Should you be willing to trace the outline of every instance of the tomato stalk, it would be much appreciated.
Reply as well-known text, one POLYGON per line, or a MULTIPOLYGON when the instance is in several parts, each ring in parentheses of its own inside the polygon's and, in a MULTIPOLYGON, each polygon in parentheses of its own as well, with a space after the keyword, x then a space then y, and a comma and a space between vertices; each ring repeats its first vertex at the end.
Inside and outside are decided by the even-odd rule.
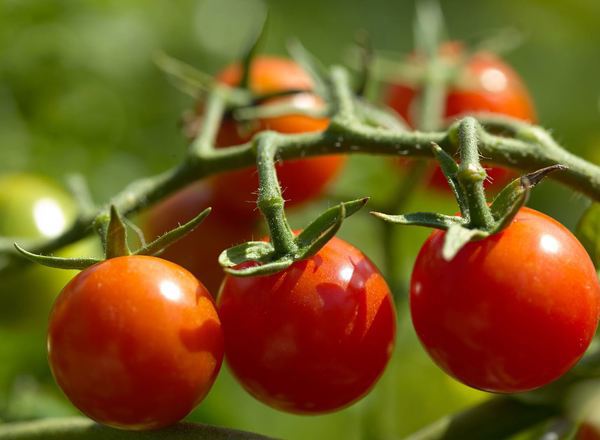
POLYGON ((274 146, 277 134, 270 132, 262 135, 257 139, 257 166, 259 175, 258 206, 266 219, 276 256, 287 255, 296 251, 297 247, 294 241, 294 235, 287 221, 284 210, 285 201, 283 199, 275 168, 275 155, 277 150, 274 146))
MULTIPOLYGON (((400 130, 401 123, 390 126, 388 114, 380 112, 370 112, 365 116, 366 105, 354 97, 346 69, 337 67, 327 72, 326 78, 321 82, 326 89, 325 98, 330 104, 332 123, 326 131, 300 134, 280 134, 273 140, 279 161, 328 154, 359 153, 429 157, 435 156, 429 145, 436 143, 448 154, 456 153, 459 141, 455 135, 456 126, 444 131, 425 132, 400 130), (381 124, 374 127, 373 120, 380 120, 381 124)), ((102 224, 101 219, 106 218, 110 204, 115 205, 119 212, 126 216, 152 204, 195 180, 221 172, 250 166, 256 159, 253 143, 248 143, 224 149, 194 149, 179 165, 158 175, 133 182, 95 213, 81 212, 76 222, 62 234, 52 239, 33 243, 30 249, 37 253, 50 253, 89 234, 92 223, 102 224)), ((555 179, 596 200, 600 200, 600 168, 572 154, 560 147, 546 131, 539 127, 505 118, 489 124, 493 132, 501 131, 510 135, 499 136, 486 130, 486 124, 477 127, 480 153, 492 163, 529 171, 558 164, 567 166, 568 170, 552 175, 555 179)), ((228 105, 252 104, 252 97, 237 88, 223 94, 223 86, 214 85, 208 93, 208 100, 218 103, 220 94, 228 105)), ((7 243, 0 243, 0 256, 4 257, 0 272, 9 271, 24 263, 7 243)), ((206 112, 212 116, 205 121, 205 129, 210 134, 224 108, 214 103, 214 110, 206 112)))
POLYGON ((456 190, 462 193, 462 198, 466 203, 466 207, 467 211, 462 213, 464 217, 469 219, 469 226, 473 228, 479 228, 484 230, 488 230, 492 228, 494 224, 494 220, 486 200, 483 183, 487 177, 485 171, 481 165, 479 159, 477 124, 475 119, 468 117, 460 122, 458 128, 461 161, 455 176, 461 186, 456 190))

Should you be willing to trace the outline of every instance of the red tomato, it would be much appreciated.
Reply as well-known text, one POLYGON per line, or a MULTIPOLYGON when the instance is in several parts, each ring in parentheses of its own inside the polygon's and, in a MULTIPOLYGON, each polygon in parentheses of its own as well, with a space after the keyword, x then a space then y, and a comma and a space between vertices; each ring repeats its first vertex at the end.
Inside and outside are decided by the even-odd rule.
POLYGON ((441 256, 445 232, 435 231, 424 244, 417 258, 411 280, 410 305, 413 324, 423 345, 435 362, 450 375, 472 387, 492 392, 511 393, 535 389, 555 380, 571 368, 584 353, 596 330, 600 308, 600 288, 595 270, 585 249, 566 228, 551 218, 534 210, 523 208, 507 229, 483 240, 469 243, 448 263, 441 256))
MULTIPOLYGON (((216 208, 196 229, 166 249, 160 256, 181 266, 188 270, 202 281, 211 293, 216 294, 224 276, 224 272, 218 262, 218 256, 223 250, 252 238, 253 224, 235 217, 220 215, 216 208)), ((190 220, 201 211, 208 207, 218 205, 217 198, 213 186, 205 182, 197 182, 190 185, 168 198, 154 206, 145 217, 145 230, 149 237, 157 237, 178 226, 190 220)))
MULTIPOLYGON (((476 52, 467 60, 455 83, 451 85, 447 93, 444 117, 450 118, 460 115, 479 112, 489 112, 510 116, 530 122, 536 122, 536 116, 532 101, 522 80, 514 70, 493 53, 487 52, 476 52)), ((392 84, 387 92, 387 103, 403 117, 410 125, 415 126, 415 110, 414 102, 420 91, 415 87, 407 84, 392 84)), ((440 49, 440 55, 452 64, 459 64, 464 53, 461 43, 455 42, 444 43, 440 49)), ((493 168, 488 170, 489 180, 497 188, 508 182, 513 176, 512 172, 502 169, 493 168)), ((433 187, 448 189, 448 185, 439 167, 431 174, 430 183, 433 187)), ((423 63, 422 57, 411 55, 410 62, 423 63)))
MULTIPOLYGON (((277 165, 277 174, 288 206, 298 205, 318 197, 329 183, 335 178, 345 162, 345 157, 341 155, 331 155, 306 159, 286 161, 277 165)), ((250 87, 256 93, 262 94, 292 89, 309 90, 314 86, 309 76, 296 64, 289 60, 271 57, 257 57, 251 66, 250 87)), ((222 203, 220 210, 224 210, 232 214, 247 217, 254 217, 258 215, 256 208, 256 194, 258 186, 258 175, 255 167, 221 174, 214 178, 216 190, 222 203)), ((224 122, 219 133, 217 142, 219 147, 225 147, 246 142, 257 132, 263 130, 271 130, 288 134, 323 131, 327 128, 328 120, 296 115, 259 119, 251 131, 242 134, 233 120, 228 120, 224 122)), ((270 100, 261 105, 268 105, 285 101, 294 101, 298 106, 313 109, 322 105, 321 99, 309 93, 303 93, 289 97, 270 100)), ((225 69, 218 77, 220 81, 230 85, 239 83, 241 76, 240 65, 233 65, 225 69)))
POLYGON ((600 434, 597 427, 590 423, 584 422, 580 426, 575 436, 576 440, 600 440, 600 434))
POLYGON ((49 362, 56 381, 74 405, 92 419, 107 425, 124 429, 155 429, 175 423, 187 415, 206 395, 215 379, 221 364, 223 353, 223 337, 220 323, 212 299, 202 284, 184 269, 172 263, 155 257, 141 256, 129 256, 106 260, 81 272, 63 289, 51 312, 48 337, 49 362))
POLYGON ((395 331, 395 313, 389 289, 381 274, 369 259, 357 249, 338 238, 334 238, 312 258, 297 262, 284 271, 274 275, 245 278, 226 276, 218 301, 225 337, 226 357, 231 370, 246 390, 263 403, 281 410, 295 413, 314 414, 338 410, 362 398, 373 386, 382 373, 392 353, 395 331))

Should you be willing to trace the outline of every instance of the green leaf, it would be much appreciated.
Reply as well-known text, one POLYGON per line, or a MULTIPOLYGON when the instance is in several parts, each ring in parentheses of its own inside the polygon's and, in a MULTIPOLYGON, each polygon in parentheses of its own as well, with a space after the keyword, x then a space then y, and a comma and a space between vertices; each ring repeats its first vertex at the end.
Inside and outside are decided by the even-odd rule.
POLYGON ((465 223, 465 219, 457 216, 450 216, 438 213, 420 212, 401 215, 390 215, 378 212, 371 212, 371 214, 385 221, 392 223, 403 225, 410 225, 427 227, 445 230, 449 229, 453 225, 460 225, 465 223))
POLYGON ((408 131, 411 129, 406 122, 395 112, 389 109, 384 108, 380 108, 362 99, 358 99, 355 101, 357 114, 365 123, 376 127, 380 127, 392 130, 401 131, 408 131))
POLYGON ((190 65, 172 57, 163 52, 157 52, 154 56, 154 62, 162 71, 168 74, 177 88, 183 92, 197 99, 200 92, 205 92, 211 90, 215 84, 215 80, 212 76, 197 69, 190 65))
POLYGON ((67 258, 41 255, 32 253, 27 251, 15 243, 14 246, 21 255, 31 261, 45 266, 62 269, 71 269, 82 270, 101 261, 93 258, 67 258))
POLYGON ((445 27, 443 14, 439 2, 434 0, 423 0, 416 3, 416 13, 414 25, 414 31, 415 47, 418 52, 426 54, 430 57, 437 56, 437 52, 441 41, 445 40, 445 27))
POLYGON ((576 235, 583 245, 589 254, 594 264, 598 268, 600 265, 600 203, 593 203, 586 211, 580 220, 576 230, 576 235))
POLYGON ((127 234, 126 227, 122 220, 120 215, 114 205, 111 205, 110 210, 110 219, 107 230, 105 255, 107 259, 123 256, 130 255, 131 253, 127 243, 127 234))
POLYGON ((207 208, 188 222, 166 233, 155 240, 134 252, 137 255, 158 255, 165 249, 191 232, 210 214, 212 208, 207 208))
POLYGON ((327 98, 329 94, 326 77, 327 79, 329 75, 328 69, 311 53, 297 40, 293 39, 288 43, 287 48, 291 56, 311 77, 314 83, 314 89, 317 94, 323 98, 327 98))
POLYGON ((251 65, 260 45, 264 39, 266 26, 268 19, 268 10, 266 7, 261 10, 262 14, 256 22, 251 34, 247 39, 250 43, 248 47, 244 50, 242 65, 242 76, 239 87, 246 89, 250 89, 251 65))
POLYGON ((476 229, 469 229, 457 224, 449 227, 444 238, 444 244, 442 250, 442 257, 447 261, 451 261, 462 248, 469 242, 474 239, 487 237, 490 233, 476 229))

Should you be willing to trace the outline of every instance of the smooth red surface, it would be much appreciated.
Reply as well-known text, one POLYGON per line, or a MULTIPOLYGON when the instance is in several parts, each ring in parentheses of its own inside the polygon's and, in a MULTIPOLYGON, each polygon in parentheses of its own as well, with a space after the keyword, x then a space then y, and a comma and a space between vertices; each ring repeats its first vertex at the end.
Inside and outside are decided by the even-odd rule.
POLYGON ((217 195, 212 185, 206 182, 195 182, 154 206, 147 214, 144 219, 145 231, 148 237, 153 239, 190 220, 205 208, 214 207, 213 211, 196 229, 163 251, 160 257, 173 262, 187 269, 204 284, 212 295, 216 296, 221 282, 224 276, 224 272, 218 262, 218 257, 222 251, 232 246, 252 239, 253 223, 230 215, 219 215, 217 195))
POLYGON ((337 410, 349 405, 366 395, 383 372, 392 352, 395 333, 395 313, 389 289, 381 274, 368 258, 354 247, 334 237, 317 255, 294 264, 283 272, 274 275, 248 278, 238 278, 227 276, 222 286, 218 301, 225 337, 226 359, 233 373, 248 392, 264 403, 280 410, 296 413, 315 414, 337 410))
MULTIPOLYGON (((318 197, 329 183, 335 178, 345 162, 344 155, 330 155, 306 159, 292 160, 277 164, 277 173, 287 206, 294 206, 318 197)), ((310 77, 293 61, 281 58, 261 56, 255 59, 251 67, 250 86, 255 93, 261 94, 293 89, 310 90, 313 86, 310 77)), ((298 115, 264 118, 256 122, 252 129, 245 131, 232 120, 224 121, 216 141, 221 148, 242 143, 247 141, 257 132, 266 129, 288 134, 323 131, 327 128, 328 120, 298 115)), ((256 208, 256 193, 258 186, 258 175, 255 167, 221 174, 213 179, 222 204, 221 209, 236 215, 254 217, 258 215, 256 208)), ((303 93, 291 97, 272 99, 261 105, 267 105, 295 100, 298 105, 307 108, 318 108, 323 104, 318 97, 309 93, 303 93)), ((232 85, 239 83, 241 75, 240 65, 232 65, 225 69, 218 77, 220 81, 232 85)))
POLYGON ((110 259, 88 268, 75 277, 62 291, 51 312, 48 336, 48 351, 50 367, 58 384, 75 406, 90 418, 107 425, 124 429, 153 429, 173 424, 187 415, 204 397, 212 386, 220 367, 223 354, 223 336, 220 323, 212 299, 204 287, 186 270, 165 260, 146 256, 131 256, 110 259))
MULTIPOLYGON (((536 116, 533 104, 525 85, 517 73, 497 56, 489 52, 477 52, 468 58, 454 85, 448 89, 444 116, 450 119, 470 113, 490 112, 513 117, 530 122, 536 122, 536 116)), ((415 115, 416 109, 414 103, 420 91, 409 84, 393 84, 387 91, 387 103, 403 117, 411 126, 415 126, 415 115)), ((461 45, 456 42, 449 42, 442 46, 440 53, 449 62, 458 64, 465 55, 461 45)), ((507 170, 493 168, 488 170, 490 177, 488 186, 498 188, 515 176, 507 170)), ((430 185, 442 189, 448 189, 447 183, 440 169, 437 166, 430 179, 430 185)), ((413 55, 411 61, 417 63, 424 62, 420 57, 413 55)))
POLYGON ((600 307, 600 288, 595 270, 585 249, 566 228, 551 218, 534 210, 523 208, 509 227, 502 232, 485 239, 467 244, 451 262, 443 261, 441 254, 444 232, 435 231, 424 244, 418 256, 411 279, 410 306, 414 327, 423 345, 435 362, 445 371, 467 385, 487 391, 509 393, 531 390, 553 381, 569 370, 584 353, 593 337, 597 326, 600 307))

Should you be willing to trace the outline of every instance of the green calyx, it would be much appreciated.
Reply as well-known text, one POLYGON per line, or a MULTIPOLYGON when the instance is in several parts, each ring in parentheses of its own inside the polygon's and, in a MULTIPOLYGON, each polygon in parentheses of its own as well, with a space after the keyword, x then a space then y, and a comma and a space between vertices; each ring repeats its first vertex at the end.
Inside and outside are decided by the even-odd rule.
MULTIPOLYGON (((156 256, 163 252, 166 248, 192 231, 210 214, 211 208, 206 209, 188 222, 162 235, 150 243, 146 244, 143 235, 139 229, 122 218, 115 206, 111 204, 109 216, 104 213, 98 216, 96 222, 96 229, 99 233, 104 246, 105 259, 131 255, 149 255, 156 256), (127 237, 127 225, 138 234, 141 245, 138 249, 132 252, 129 247, 127 237)), ((22 256, 35 263, 55 268, 82 270, 104 260, 92 258, 65 258, 38 254, 27 251, 15 243, 14 247, 22 256)))
POLYGON ((482 239, 499 232, 510 225, 517 213, 526 202, 531 189, 550 173, 568 169, 562 164, 553 165, 525 175, 512 181, 497 195, 491 204, 486 201, 483 183, 487 177, 485 170, 479 163, 478 140, 479 124, 475 119, 468 117, 460 121, 457 127, 457 138, 460 155, 460 165, 434 142, 431 147, 434 156, 437 160, 446 179, 456 198, 461 212, 461 216, 450 216, 437 213, 415 213, 403 215, 392 215, 376 212, 371 213, 385 221, 402 225, 412 225, 430 227, 446 231, 442 255, 446 261, 452 260, 461 249, 470 241, 482 239))
POLYGON ((223 251, 219 257, 219 262, 226 272, 235 276, 248 276, 269 275, 285 269, 297 261, 305 259, 314 255, 337 233, 344 219, 360 210, 367 203, 368 197, 352 201, 344 202, 325 211, 298 234, 292 237, 285 247, 275 241, 271 242, 256 241, 244 243, 223 251))

